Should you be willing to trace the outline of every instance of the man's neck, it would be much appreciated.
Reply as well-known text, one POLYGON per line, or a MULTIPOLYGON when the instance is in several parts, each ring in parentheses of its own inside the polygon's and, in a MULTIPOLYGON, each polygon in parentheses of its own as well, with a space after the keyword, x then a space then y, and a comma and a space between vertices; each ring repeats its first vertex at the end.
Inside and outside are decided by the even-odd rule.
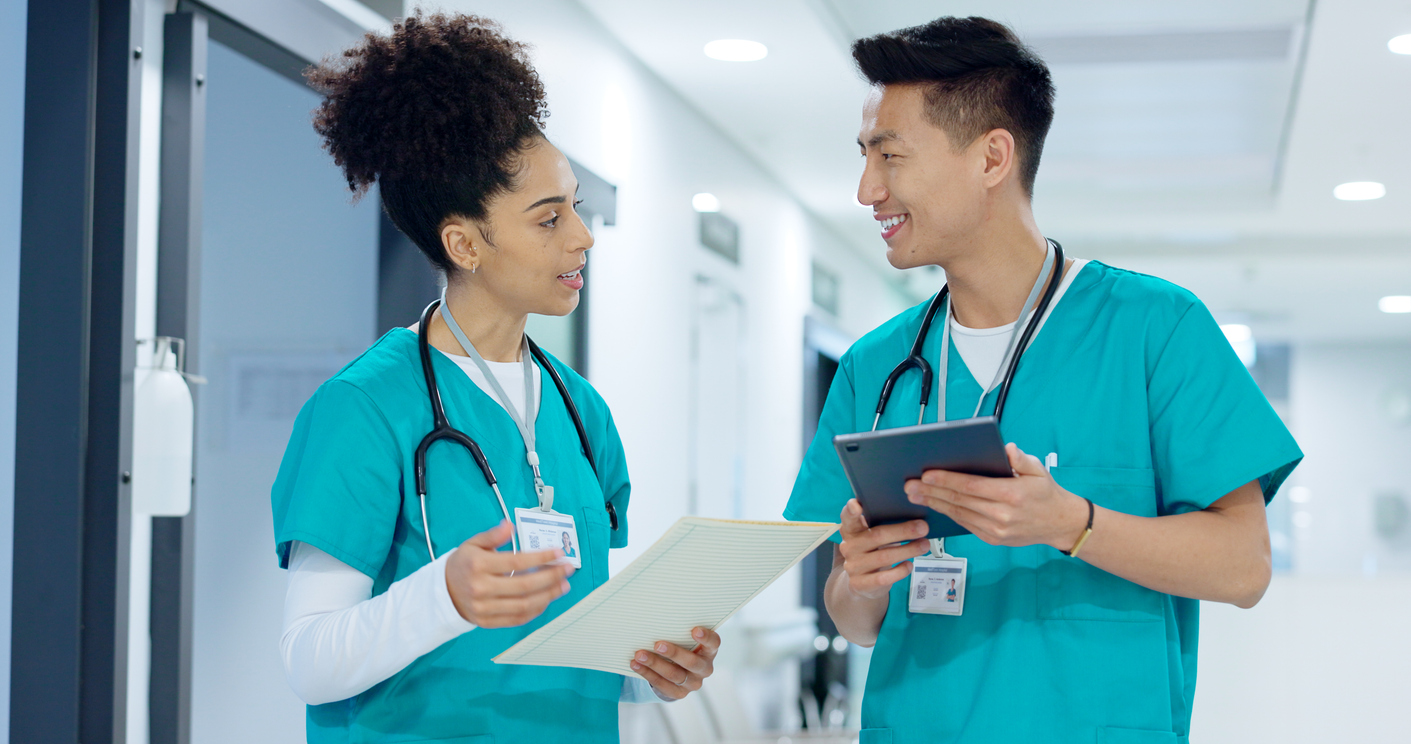
MULTIPOLYGON (((512 362, 519 361, 527 315, 508 312, 484 293, 454 284, 446 292, 446 302, 458 325, 478 353, 486 360, 497 362, 512 362)), ((449 354, 468 355, 449 328, 439 309, 430 329, 430 343, 438 349, 449 354)))
POLYGON ((1017 321, 1027 298, 1043 266, 1048 244, 1031 218, 991 222, 984 232, 976 235, 952 257, 943 263, 955 318, 958 323, 969 328, 993 328, 1017 321))

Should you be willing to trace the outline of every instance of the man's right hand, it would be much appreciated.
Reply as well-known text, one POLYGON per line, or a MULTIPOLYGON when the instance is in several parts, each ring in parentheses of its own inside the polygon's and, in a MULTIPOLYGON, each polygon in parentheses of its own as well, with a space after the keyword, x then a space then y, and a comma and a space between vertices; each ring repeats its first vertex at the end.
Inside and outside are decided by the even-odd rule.
POLYGON ((551 601, 567 593, 570 587, 567 578, 575 572, 571 565, 546 565, 564 556, 560 550, 511 553, 497 551, 510 540, 513 527, 503 520, 498 526, 466 540, 448 559, 446 567, 446 583, 454 605, 463 618, 479 627, 490 628, 511 627, 525 624, 539 616, 551 601))
POLYGON ((893 584, 909 575, 911 570, 911 559, 928 553, 931 547, 926 537, 928 526, 924 519, 869 528, 856 499, 850 499, 841 512, 841 543, 838 549, 847 578, 849 591, 858 597, 875 600, 886 596, 893 584))

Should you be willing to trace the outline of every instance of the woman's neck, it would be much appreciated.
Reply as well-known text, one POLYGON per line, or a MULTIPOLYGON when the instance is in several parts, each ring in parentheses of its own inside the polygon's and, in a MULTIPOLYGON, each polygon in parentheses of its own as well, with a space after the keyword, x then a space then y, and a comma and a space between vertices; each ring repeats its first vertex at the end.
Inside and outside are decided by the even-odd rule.
MULTIPOLYGON (((453 285, 446 291, 446 304, 463 333, 481 356, 489 362, 519 362, 527 315, 510 312, 488 297, 487 293, 474 291, 464 287, 453 285)), ((429 342, 433 346, 447 354, 468 355, 442 317, 443 305, 432 320, 429 342)))

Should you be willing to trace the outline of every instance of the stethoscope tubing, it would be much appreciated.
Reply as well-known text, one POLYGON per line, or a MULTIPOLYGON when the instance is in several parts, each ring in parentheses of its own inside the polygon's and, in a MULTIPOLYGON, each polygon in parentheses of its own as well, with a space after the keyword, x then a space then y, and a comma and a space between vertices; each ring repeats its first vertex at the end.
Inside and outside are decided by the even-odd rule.
MULTIPOLYGON (((885 381, 876 406, 872 430, 876 429, 890 399, 895 384, 904 373, 913 369, 919 370, 922 376, 918 418, 917 424, 921 424, 932 390, 933 369, 921 352, 935 317, 944 305, 949 293, 948 284, 942 286, 929 304, 908 356, 894 368, 885 381)), ((1049 240, 1055 250, 1054 268, 1044 293, 1022 332, 1002 381, 993 416, 997 419, 1001 418, 1021 356, 1034 335, 1062 282, 1065 257, 1059 241, 1049 240)), ((944 421, 944 411, 938 417, 944 421)))
MULTIPOLYGON (((449 440, 459 444, 468 450, 494 495, 506 521, 513 524, 512 520, 492 469, 480 446, 469 436, 449 424, 437 385, 429 340, 429 330, 432 317, 441 300, 432 301, 421 313, 418 328, 418 350, 433 417, 433 429, 419 443, 414 456, 414 481, 419 503, 428 553, 433 561, 436 557, 430 535, 426 504, 427 488, 427 456, 430 446, 438 441, 449 440)), ((526 336, 526 340, 531 354, 548 374, 558 391, 578 435, 583 453, 595 475, 597 469, 589 438, 579 412, 561 376, 535 342, 526 336)), ((618 518, 615 510, 609 502, 605 506, 609 514, 611 529, 617 530, 618 518)), ((513 530, 511 536, 512 551, 519 553, 517 536, 513 530)))
POLYGON ((1063 279, 1065 257, 1061 245, 1056 241, 1052 241, 1055 248, 1055 259, 1053 273, 1038 306, 1023 331, 1011 359, 998 395, 993 415, 997 420, 1001 419, 1021 356, 1042 323, 1044 315, 1047 311, 1063 279))

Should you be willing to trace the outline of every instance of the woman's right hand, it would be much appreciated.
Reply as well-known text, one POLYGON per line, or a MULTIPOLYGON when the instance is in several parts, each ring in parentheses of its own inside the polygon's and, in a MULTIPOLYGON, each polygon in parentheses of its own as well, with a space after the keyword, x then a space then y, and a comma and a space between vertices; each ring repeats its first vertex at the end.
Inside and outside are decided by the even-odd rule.
POLYGON ((510 541, 513 527, 505 520, 499 526, 468 539, 449 557, 446 567, 446 582, 452 600, 461 617, 479 627, 497 628, 523 625, 541 614, 551 601, 567 593, 570 587, 567 579, 575 570, 570 564, 546 565, 564 556, 560 550, 511 553, 496 550, 510 541))

